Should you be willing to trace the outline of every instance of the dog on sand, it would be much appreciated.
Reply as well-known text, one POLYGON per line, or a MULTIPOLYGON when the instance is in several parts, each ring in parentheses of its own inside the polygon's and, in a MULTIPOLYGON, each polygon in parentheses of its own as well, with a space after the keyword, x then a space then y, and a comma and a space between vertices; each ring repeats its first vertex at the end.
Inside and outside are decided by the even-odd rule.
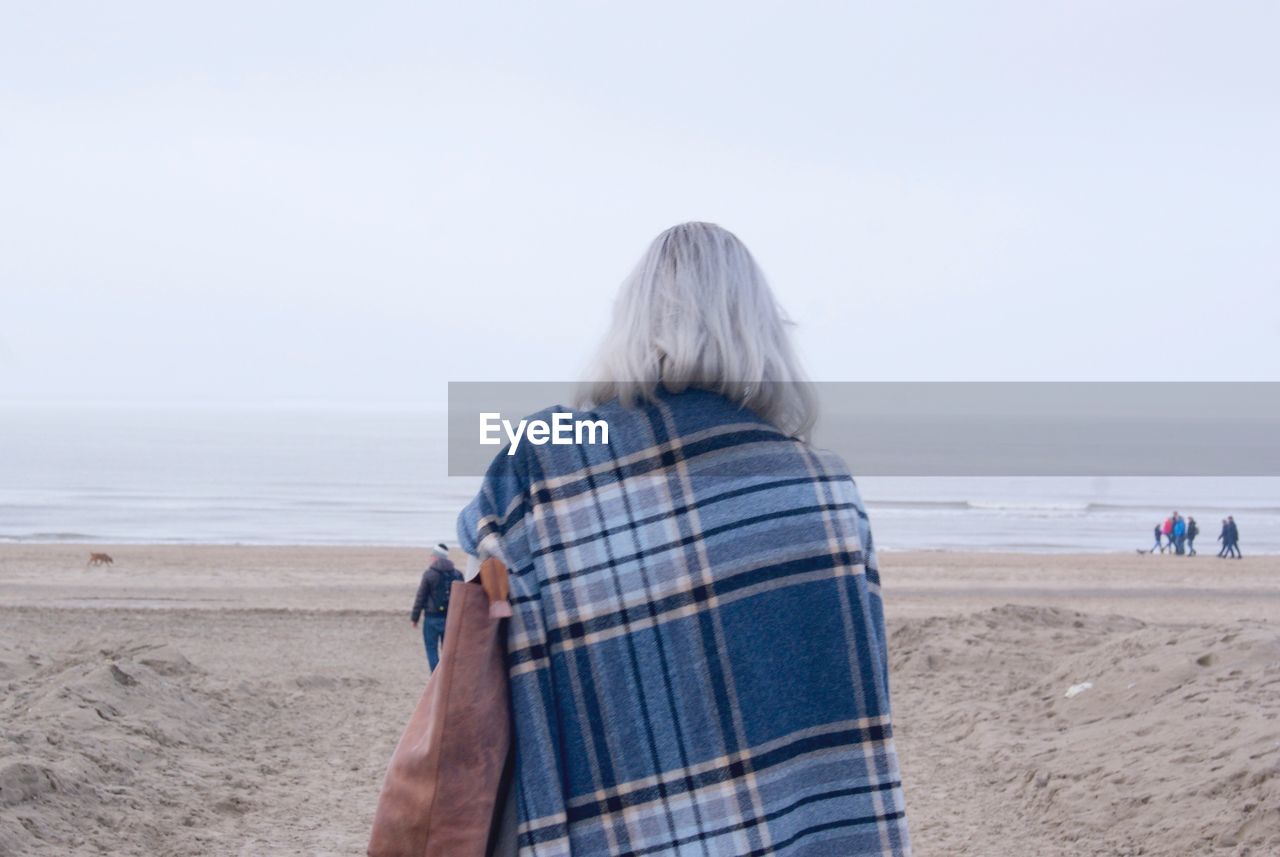
POLYGON ((88 562, 88 566, 113 565, 114 561, 109 554, 97 552, 91 552, 90 557, 88 562))

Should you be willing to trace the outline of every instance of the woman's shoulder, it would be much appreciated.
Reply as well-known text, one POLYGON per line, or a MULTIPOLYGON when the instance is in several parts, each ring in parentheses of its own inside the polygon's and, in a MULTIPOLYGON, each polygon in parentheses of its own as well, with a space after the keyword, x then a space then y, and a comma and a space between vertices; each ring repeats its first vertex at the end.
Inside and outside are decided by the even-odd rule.
POLYGON ((852 471, 843 457, 838 453, 824 447, 820 447, 802 441, 805 447, 827 474, 843 476, 851 480, 854 479, 852 471))
MULTIPOLYGON (((851 469, 841 455, 831 450, 801 442, 805 447, 822 474, 829 480, 848 482, 854 494, 858 495, 857 483, 851 469)), ((860 507, 861 501, 859 497, 858 502, 860 507)))

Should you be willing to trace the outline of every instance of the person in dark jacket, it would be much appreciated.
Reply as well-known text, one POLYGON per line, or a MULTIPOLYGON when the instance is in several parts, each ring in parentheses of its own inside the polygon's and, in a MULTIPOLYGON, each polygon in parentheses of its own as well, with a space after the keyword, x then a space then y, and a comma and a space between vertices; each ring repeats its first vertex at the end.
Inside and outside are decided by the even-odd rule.
POLYGON ((1219 559, 1226 557, 1231 549, 1230 535, 1231 531, 1231 527, 1228 519, 1224 518, 1222 522, 1220 534, 1217 539, 1222 542, 1222 546, 1218 554, 1219 559))
POLYGON ((1148 552, 1152 554, 1157 552, 1164 553, 1164 547, 1162 543, 1162 527, 1160 523, 1157 523, 1154 528, 1154 547, 1148 552))
POLYGON ((1199 533, 1198 525, 1193 517, 1189 517, 1187 521, 1186 535, 1188 556, 1195 556, 1196 552, 1194 545, 1195 540, 1199 533))
POLYGON ((439 662, 441 642, 444 634, 449 596, 449 589, 455 581, 464 579, 449 559, 447 546, 442 543, 433 548, 434 559, 431 565, 423 572, 414 602, 411 617, 413 627, 418 628, 420 617, 425 649, 430 669, 434 670, 439 662))
POLYGON ((1243 558, 1238 544, 1239 540, 1239 533, 1238 528, 1232 516, 1228 516, 1226 520, 1226 526, 1228 531, 1227 548, 1227 557, 1234 555, 1235 558, 1243 558))

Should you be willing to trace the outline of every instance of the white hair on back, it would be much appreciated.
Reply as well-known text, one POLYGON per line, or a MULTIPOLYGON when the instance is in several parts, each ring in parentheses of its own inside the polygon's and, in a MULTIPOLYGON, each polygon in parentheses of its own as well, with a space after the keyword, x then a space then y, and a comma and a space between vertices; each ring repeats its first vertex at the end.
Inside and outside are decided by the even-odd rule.
POLYGON ((625 405, 652 399, 659 386, 675 394, 690 388, 711 389, 744 406, 789 435, 806 437, 816 418, 816 397, 796 358, 787 332, 788 323, 758 265, 742 242, 729 231, 713 223, 689 222, 668 229, 653 241, 616 298, 611 325, 581 392, 580 401, 588 406, 618 399, 625 405))

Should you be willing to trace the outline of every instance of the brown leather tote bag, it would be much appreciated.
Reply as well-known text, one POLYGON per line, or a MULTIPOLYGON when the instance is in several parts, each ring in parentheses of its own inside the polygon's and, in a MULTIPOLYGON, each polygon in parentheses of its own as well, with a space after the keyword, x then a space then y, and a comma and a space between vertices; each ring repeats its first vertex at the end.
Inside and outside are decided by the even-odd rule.
POLYGON ((440 663, 431 676, 392 756, 378 802, 367 854, 371 857, 484 857, 503 834, 494 827, 502 822, 511 779, 509 751, 511 742, 508 678, 505 665, 505 627, 501 618, 510 615, 505 565, 490 558, 481 567, 480 584, 456 582, 452 586, 440 663))

